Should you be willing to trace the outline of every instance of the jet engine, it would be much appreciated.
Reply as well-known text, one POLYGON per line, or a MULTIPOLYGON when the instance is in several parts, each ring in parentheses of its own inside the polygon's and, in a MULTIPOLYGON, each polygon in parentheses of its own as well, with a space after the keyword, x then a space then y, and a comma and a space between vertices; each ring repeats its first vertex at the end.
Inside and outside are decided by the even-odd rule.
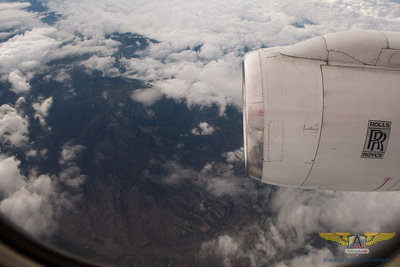
POLYGON ((400 190, 400 33, 377 31, 352 31, 329 34, 301 42, 292 46, 267 48, 251 52, 245 56, 243 64, 243 114, 245 159, 247 176, 265 183, 310 189, 323 189, 357 191, 391 191, 400 190))

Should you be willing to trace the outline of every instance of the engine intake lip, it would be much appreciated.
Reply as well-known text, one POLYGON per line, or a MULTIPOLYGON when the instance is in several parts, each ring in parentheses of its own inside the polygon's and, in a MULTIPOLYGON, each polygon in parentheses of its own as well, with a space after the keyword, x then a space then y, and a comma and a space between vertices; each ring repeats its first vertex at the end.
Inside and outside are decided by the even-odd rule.
POLYGON ((260 57, 258 52, 254 52, 246 55, 243 62, 243 75, 242 82, 243 104, 243 118, 244 140, 245 167, 247 176, 259 181, 262 179, 264 140, 264 112, 263 105, 262 82, 260 57))

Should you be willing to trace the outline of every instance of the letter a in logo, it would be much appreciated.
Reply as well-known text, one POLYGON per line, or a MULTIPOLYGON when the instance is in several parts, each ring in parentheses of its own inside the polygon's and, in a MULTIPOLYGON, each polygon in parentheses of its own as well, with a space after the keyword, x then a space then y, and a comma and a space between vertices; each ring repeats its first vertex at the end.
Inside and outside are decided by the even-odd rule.
POLYGON ((349 248, 364 248, 365 246, 365 237, 358 234, 355 235, 350 237, 349 240, 349 248))

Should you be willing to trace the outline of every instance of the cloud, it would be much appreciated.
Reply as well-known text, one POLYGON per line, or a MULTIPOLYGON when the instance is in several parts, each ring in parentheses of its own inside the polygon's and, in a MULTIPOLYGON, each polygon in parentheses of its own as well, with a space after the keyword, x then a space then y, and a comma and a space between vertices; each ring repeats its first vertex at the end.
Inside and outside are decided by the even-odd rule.
POLYGON ((86 175, 81 174, 81 169, 77 167, 72 166, 62 170, 59 175, 60 177, 60 181, 73 188, 80 188, 80 187, 85 181, 87 177, 86 175))
POLYGON ((51 97, 50 97, 46 99, 39 99, 39 102, 37 103, 33 103, 32 106, 35 111, 34 117, 37 118, 42 126, 46 126, 45 118, 47 117, 48 113, 49 110, 53 102, 53 98, 51 97))
POLYGON ((43 24, 38 18, 38 14, 31 12, 26 12, 26 10, 20 10, 26 8, 30 6, 30 3, 6 3, 2 2, 4 3, 0 3, 0 41, 4 40, 14 35, 39 26, 43 24))
POLYGON ((29 7, 30 5, 31 4, 27 2, 17 3, 10 3, 2 2, 4 3, 0 3, 0 11, 11 10, 17 10, 29 7))
POLYGON ((56 224, 53 217, 54 215, 54 208, 51 202, 54 197, 55 191, 54 185, 49 176, 45 175, 41 175, 33 180, 32 182, 27 183, 12 195, 9 197, 1 201, 0 206, 0 211, 27 231, 32 234, 37 236, 52 233, 56 227, 56 224))
POLYGON ((5 105, 0 106, 0 141, 3 143, 9 144, 14 146, 19 147, 23 146, 28 140, 28 122, 27 118, 20 115, 16 109, 7 104, 3 104, 5 105))
POLYGON ((81 145, 74 145, 69 142, 65 144, 64 144, 61 151, 61 156, 59 162, 61 165, 66 166, 70 166, 75 164, 74 162, 80 153, 84 151, 85 147, 81 145))
POLYGON ((13 157, 6 158, 2 157, 0 157, 0 188, 1 196, 4 197, 8 197, 18 189, 24 184, 22 175, 21 175, 17 166, 21 163, 18 161, 13 157))
POLYGON ((48 175, 41 175, 38 177, 34 175, 26 177, 21 174, 19 168, 20 162, 14 157, 8 157, 0 156, 0 190, 1 194, 0 211, 14 222, 33 235, 40 236, 52 233, 56 226, 54 219, 54 208, 53 203, 56 190, 54 183, 48 175))
POLYGON ((231 266, 236 258, 239 251, 239 244, 233 238, 228 235, 221 235, 215 240, 204 243, 201 247, 200 254, 207 257, 211 255, 220 259, 224 266, 231 266))
POLYGON ((161 181, 172 186, 179 186, 189 181, 194 186, 199 187, 215 197, 222 197, 224 196, 231 197, 239 201, 244 195, 253 199, 257 198, 259 194, 263 194, 265 196, 269 195, 271 188, 260 188, 256 190, 253 181, 238 174, 236 170, 238 166, 242 167, 243 161, 243 147, 233 151, 229 151, 220 155, 226 160, 219 162, 208 162, 198 171, 192 168, 185 167, 176 160, 170 160, 163 162, 155 162, 154 164, 161 167, 166 174, 159 178, 161 181))
POLYGON ((190 181, 193 185, 204 189, 211 194, 218 197, 225 196, 235 196, 243 193, 243 180, 246 180, 238 177, 234 174, 233 165, 224 163, 218 163, 212 162, 205 164, 200 172, 194 170, 190 168, 185 168, 175 161, 168 161, 160 164, 166 173, 168 174, 161 179, 166 184, 178 186, 186 181, 190 181))
POLYGON ((27 93, 30 89, 29 81, 32 77, 32 74, 44 67, 43 65, 48 59, 48 55, 57 48, 60 43, 54 38, 56 31, 55 29, 47 27, 30 29, 21 35, 17 35, 2 43, 0 43, 0 74, 4 74, 3 77, 6 76, 8 80, 12 85, 11 90, 18 94, 22 94, 27 93))
POLYGON ((215 129, 210 125, 206 122, 200 122, 198 126, 198 127, 192 129, 191 132, 194 135, 212 135, 215 129))
POLYGON ((134 91, 133 92, 131 95, 131 99, 134 101, 139 102, 147 106, 151 106, 152 105, 160 99, 161 99, 162 95, 160 91, 153 88, 150 88, 146 89, 138 89, 134 91))
POLYGON ((112 76, 119 74, 119 73, 118 69, 114 67, 115 63, 115 58, 111 57, 112 56, 100 57, 96 55, 92 55, 88 60, 82 62, 81 64, 90 70, 95 70, 100 71, 103 75, 112 76))
POLYGON ((11 90, 18 94, 20 94, 28 92, 30 88, 30 86, 26 79, 19 70, 15 70, 11 72, 10 72, 8 77, 8 81, 10 82, 12 86, 11 90))
MULTIPOLYGON (((24 3, 16 4, 5 4, 0 3, 0 37, 7 40, 0 43, 0 78, 7 80, 12 84, 11 90, 18 94, 25 94, 29 92, 30 88, 29 82, 35 73, 40 73, 48 68, 47 63, 58 59, 62 59, 68 56, 88 54, 98 54, 91 57, 81 64, 91 70, 97 70, 102 72, 106 75, 114 75, 119 71, 114 67, 115 59, 109 56, 115 52, 115 47, 119 43, 104 37, 93 39, 75 35, 75 32, 68 32, 61 26, 57 28, 58 25, 49 26, 39 21, 40 14, 21 9, 30 5, 24 3)), ((66 77, 61 70, 55 79, 59 81, 64 81, 66 77)))
POLYGON ((81 169, 77 165, 76 161, 80 155, 85 149, 85 147, 81 145, 73 145, 70 141, 69 143, 64 144, 61 151, 61 156, 59 160, 60 164, 63 168, 59 175, 60 181, 65 184, 71 188, 76 189, 80 189, 80 187, 86 180, 87 176, 81 173, 81 169))
POLYGON ((227 162, 232 164, 233 163, 243 162, 244 160, 244 148, 242 147, 234 151, 225 152, 223 156, 225 157, 227 162))
POLYGON ((54 50, 49 53, 46 59, 48 61, 60 59, 70 56, 77 56, 95 54, 98 56, 92 58, 92 60, 88 61, 87 68, 92 68, 102 67, 104 63, 108 64, 108 61, 115 60, 108 57, 116 52, 116 47, 118 44, 117 42, 109 39, 107 39, 103 36, 96 39, 92 39, 86 36, 82 37, 81 36, 77 36, 72 32, 67 32, 62 29, 58 28, 51 28, 57 31, 57 37, 62 44, 61 46, 54 50))
MULTIPOLYGON (((0 154, 0 211, 13 221, 32 234, 38 236, 45 236, 53 231, 56 225, 53 217, 54 213, 53 200, 55 193, 56 187, 49 175, 37 175, 33 172, 26 176, 22 174, 19 168, 21 162, 14 156, 6 156, 0 154)), ((0 137, 1 143, 22 148, 28 145, 28 119, 18 113, 19 106, 26 100, 20 96, 16 103, 16 108, 6 104, 0 106, 0 137)), ((32 151, 28 151, 27 155, 32 155, 32 151)))
MULTIPOLYGON (((56 72, 54 77, 52 78, 56 81, 60 83, 64 83, 66 81, 71 79, 71 77, 69 73, 64 69, 62 69, 56 72)), ((49 78, 51 77, 50 75, 49 78)))
POLYGON ((400 195, 395 192, 338 192, 328 191, 298 190, 287 188, 280 188, 272 203, 272 210, 278 212, 276 219, 278 224, 282 223, 281 227, 285 232, 291 229, 295 229, 300 243, 308 234, 317 229, 329 231, 343 232, 345 231, 356 232, 361 232, 366 231, 375 232, 396 230, 398 221, 396 220, 400 215, 400 211, 395 204, 400 200, 400 195), (370 219, 372 213, 374 215, 376 219, 370 219), (285 205, 289 201, 294 204, 290 205, 285 205))
POLYGON ((174 52, 172 49, 167 57, 167 61, 163 63, 163 59, 157 60, 158 55, 150 51, 149 56, 142 59, 134 58, 125 60, 126 70, 125 76, 146 80, 151 83, 155 89, 168 97, 180 100, 185 100, 189 106, 196 105, 209 106, 214 103, 220 107, 220 113, 223 114, 227 105, 232 104, 238 107, 241 105, 241 94, 239 94, 241 81, 241 75, 237 74, 241 72, 241 58, 232 53, 225 55, 218 60, 204 61, 200 58, 198 52, 190 51, 174 52))
POLYGON ((57 33, 55 28, 47 27, 42 27, 40 28, 35 28, 20 35, 17 35, 0 44, 0 69, 2 73, 7 73, 17 69, 21 72, 27 73, 38 67, 48 59, 47 55, 56 49, 61 43, 55 39, 57 33))
POLYGON ((326 266, 338 266, 338 264, 333 262, 324 261, 324 259, 335 258, 334 254, 327 248, 322 248, 320 249, 315 249, 311 250, 308 254, 304 255, 296 255, 296 257, 289 259, 291 260, 286 260, 279 262, 274 266, 279 267, 288 267, 293 266, 298 267, 321 266, 321 265, 326 266))

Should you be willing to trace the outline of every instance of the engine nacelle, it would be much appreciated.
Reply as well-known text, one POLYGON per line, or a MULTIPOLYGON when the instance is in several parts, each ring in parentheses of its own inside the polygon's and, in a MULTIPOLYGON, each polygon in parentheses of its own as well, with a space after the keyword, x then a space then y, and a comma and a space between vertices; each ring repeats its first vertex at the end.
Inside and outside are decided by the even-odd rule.
POLYGON ((245 161, 248 176, 265 183, 303 188, 360 191, 389 191, 400 190, 400 33, 373 31, 354 31, 330 34, 304 41, 289 47, 278 47, 263 49, 248 53, 245 57, 243 65, 243 101, 245 161))

